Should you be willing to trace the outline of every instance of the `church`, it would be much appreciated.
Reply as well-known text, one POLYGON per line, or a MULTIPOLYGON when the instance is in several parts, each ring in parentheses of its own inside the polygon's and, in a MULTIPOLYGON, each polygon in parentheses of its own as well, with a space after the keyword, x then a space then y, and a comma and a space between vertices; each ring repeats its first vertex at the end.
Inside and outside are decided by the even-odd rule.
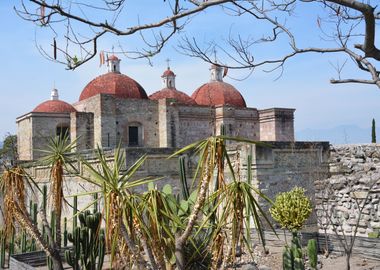
POLYGON ((120 66, 120 59, 114 55, 107 58, 108 72, 95 78, 86 85, 80 94, 77 102, 71 104, 59 99, 58 89, 51 90, 51 99, 41 103, 34 110, 16 118, 19 160, 29 161, 38 159, 42 154, 37 149, 44 149, 49 137, 69 134, 71 140, 76 140, 76 151, 83 151, 93 149, 98 146, 111 149, 120 144, 124 148, 179 148, 201 139, 220 133, 220 126, 224 125, 226 135, 242 137, 257 141, 294 141, 294 109, 284 108, 273 108, 260 110, 247 107, 244 98, 234 86, 223 81, 223 67, 213 64, 210 69, 210 81, 198 87, 190 97, 185 93, 177 90, 175 82, 175 73, 168 67, 162 75, 162 89, 148 96, 143 87, 133 79, 121 73, 120 66))

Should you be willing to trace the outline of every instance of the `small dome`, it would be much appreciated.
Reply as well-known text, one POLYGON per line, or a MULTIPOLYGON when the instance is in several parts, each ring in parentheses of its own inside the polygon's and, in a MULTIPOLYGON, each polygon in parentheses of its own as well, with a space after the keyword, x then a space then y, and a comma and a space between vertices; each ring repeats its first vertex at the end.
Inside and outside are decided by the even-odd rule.
POLYGON ((165 69, 165 71, 161 77, 174 76, 175 76, 174 72, 168 67, 166 71, 165 69))
POLYGON ((47 113, 69 113, 74 112, 77 110, 71 105, 61 100, 50 100, 46 101, 37 106, 32 112, 47 113))
POLYGON ((109 56, 108 59, 108 60, 112 61, 116 61, 120 59, 119 58, 113 54, 114 55, 109 56))
POLYGON ((200 87, 192 94, 191 98, 199 105, 215 106, 220 105, 229 105, 237 107, 241 107, 243 108, 247 106, 243 97, 237 89, 231 85, 222 81, 212 81, 205 84, 200 87))
POLYGON ((178 103, 190 105, 194 105, 196 104, 194 100, 189 96, 183 92, 179 91, 174 88, 165 88, 156 92, 149 96, 150 99, 154 100, 165 99, 163 98, 173 99, 177 101, 178 103))
POLYGON ((114 95, 119 98, 145 99, 148 99, 147 95, 145 91, 141 85, 131 78, 125 75, 119 73, 113 72, 109 72, 96 78, 89 82, 82 92, 79 99, 81 101, 85 99, 89 98, 98 94, 110 94, 114 95))

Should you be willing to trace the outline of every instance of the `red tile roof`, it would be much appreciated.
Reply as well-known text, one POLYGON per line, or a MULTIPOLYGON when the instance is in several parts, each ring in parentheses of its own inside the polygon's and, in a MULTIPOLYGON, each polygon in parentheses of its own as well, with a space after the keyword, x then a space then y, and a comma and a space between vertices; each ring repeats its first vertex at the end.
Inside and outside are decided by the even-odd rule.
POLYGON ((237 89, 231 85, 227 83, 219 81, 213 81, 203 85, 196 90, 191 96, 199 106, 200 105, 214 106, 219 105, 229 105, 237 107, 246 107, 245 101, 243 97, 237 89))
POLYGON ((46 101, 37 106, 32 112, 54 113, 68 113, 75 112, 76 110, 73 106, 63 101, 59 100, 49 100, 47 101, 46 101))
POLYGON ((171 70, 169 69, 171 68, 167 68, 167 70, 165 70, 165 71, 161 77, 174 76, 175 76, 174 72, 171 70))
POLYGON ((157 100, 165 98, 174 99, 179 103, 183 104, 194 105, 196 104, 194 100, 189 96, 183 92, 179 91, 174 88, 165 88, 156 92, 149 96, 149 98, 153 100, 157 100))
POLYGON ((98 94, 111 94, 117 96, 115 97, 124 98, 147 99, 147 95, 145 91, 141 85, 131 78, 125 75, 119 73, 109 72, 96 78, 89 82, 82 92, 79 99, 81 101, 90 97, 94 96, 98 94))
POLYGON ((112 55, 108 57, 108 60, 115 61, 120 59, 116 56, 114 55, 113 55, 112 55))

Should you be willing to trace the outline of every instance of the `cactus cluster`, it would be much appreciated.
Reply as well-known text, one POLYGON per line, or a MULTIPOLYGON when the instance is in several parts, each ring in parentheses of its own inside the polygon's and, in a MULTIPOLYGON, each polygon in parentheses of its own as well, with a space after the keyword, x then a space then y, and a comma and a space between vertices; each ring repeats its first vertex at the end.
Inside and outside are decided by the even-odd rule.
POLYGON ((291 247, 287 246, 284 248, 283 257, 283 269, 286 270, 303 270, 305 269, 304 265, 304 261, 302 251, 301 243, 298 235, 297 232, 293 232, 293 238, 292 236, 291 247))
POLYGON ((73 250, 69 250, 65 251, 65 258, 68 264, 73 267, 74 270, 78 269, 91 270, 98 270, 102 269, 105 253, 105 241, 104 230, 100 229, 101 221, 101 213, 96 213, 92 214, 89 210, 78 215, 80 223, 80 227, 76 227, 73 231, 73 233, 67 233, 67 240, 73 244, 73 250))
MULTIPOLYGON (((283 270, 305 270, 305 263, 300 239, 297 232, 295 230, 292 234, 292 239, 290 247, 286 245, 283 252, 283 270)), ((307 247, 307 254, 309 259, 309 263, 310 269, 317 269, 317 264, 318 260, 317 256, 318 250, 317 245, 317 241, 314 239, 309 239, 307 247)))
POLYGON ((294 187, 291 191, 287 192, 283 192, 276 196, 275 201, 273 205, 269 210, 274 220, 275 220, 280 224, 283 229, 285 228, 291 231, 296 230, 300 230, 305 222, 311 214, 312 210, 310 199, 305 196, 305 189, 298 187, 294 187))

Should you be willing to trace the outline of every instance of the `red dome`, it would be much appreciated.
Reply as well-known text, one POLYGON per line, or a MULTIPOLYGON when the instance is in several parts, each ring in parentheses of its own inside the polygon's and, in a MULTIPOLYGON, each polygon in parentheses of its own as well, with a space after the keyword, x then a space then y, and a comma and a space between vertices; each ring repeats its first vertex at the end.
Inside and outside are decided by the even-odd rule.
POLYGON ((120 59, 116 56, 114 55, 110 55, 112 56, 109 56, 108 60, 115 61, 119 60, 120 59))
POLYGON ((89 98, 98 94, 110 94, 114 95, 119 98, 146 99, 148 98, 146 93, 142 86, 135 81, 131 78, 125 75, 119 73, 109 72, 109 73, 99 76, 91 81, 87 85, 82 92, 79 99, 81 101, 85 99, 89 98))
POLYGON ((213 81, 203 85, 196 90, 191 96, 199 106, 200 105, 214 106, 219 105, 231 105, 237 107, 247 107, 244 99, 237 89, 231 85, 227 83, 219 81, 213 81))
POLYGON ((158 91, 149 96, 149 98, 153 100, 157 100, 166 98, 170 99, 174 99, 179 103, 183 104, 194 105, 196 104, 194 100, 191 97, 184 93, 175 89, 176 88, 165 88, 163 89, 158 91))
POLYGON ((52 113, 68 113, 75 112, 76 110, 73 106, 63 101, 59 100, 49 100, 47 101, 46 101, 37 106, 32 112, 52 113))
POLYGON ((174 72, 169 68, 166 70, 165 71, 161 77, 174 76, 175 76, 174 72))

